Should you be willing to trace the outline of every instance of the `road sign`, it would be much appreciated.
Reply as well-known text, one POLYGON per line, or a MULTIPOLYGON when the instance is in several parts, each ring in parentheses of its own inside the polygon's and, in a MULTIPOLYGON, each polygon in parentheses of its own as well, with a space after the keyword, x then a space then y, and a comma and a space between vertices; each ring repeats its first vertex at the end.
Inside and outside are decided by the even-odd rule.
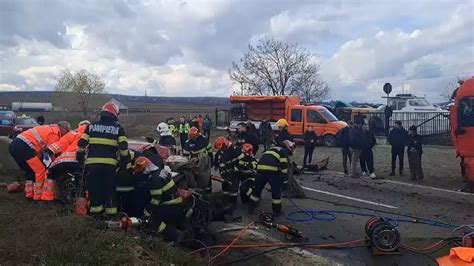
POLYGON ((386 94, 390 94, 392 91, 392 85, 389 83, 385 83, 383 87, 383 90, 386 94))

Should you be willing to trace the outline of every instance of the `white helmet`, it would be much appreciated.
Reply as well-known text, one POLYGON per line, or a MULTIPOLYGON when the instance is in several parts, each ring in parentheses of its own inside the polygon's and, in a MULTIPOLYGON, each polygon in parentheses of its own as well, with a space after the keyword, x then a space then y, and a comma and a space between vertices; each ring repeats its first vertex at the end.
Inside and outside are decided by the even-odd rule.
POLYGON ((157 128, 158 134, 159 132, 161 136, 169 135, 169 127, 167 123, 166 123, 163 122, 158 124, 157 128))

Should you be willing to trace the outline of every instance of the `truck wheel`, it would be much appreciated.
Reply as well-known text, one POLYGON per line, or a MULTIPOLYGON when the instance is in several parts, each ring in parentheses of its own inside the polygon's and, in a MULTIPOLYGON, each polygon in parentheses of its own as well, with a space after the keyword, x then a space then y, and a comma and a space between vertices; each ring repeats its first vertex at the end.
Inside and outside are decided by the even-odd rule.
POLYGON ((323 142, 324 146, 329 147, 335 147, 337 145, 337 141, 335 136, 333 135, 327 135, 323 137, 323 142))

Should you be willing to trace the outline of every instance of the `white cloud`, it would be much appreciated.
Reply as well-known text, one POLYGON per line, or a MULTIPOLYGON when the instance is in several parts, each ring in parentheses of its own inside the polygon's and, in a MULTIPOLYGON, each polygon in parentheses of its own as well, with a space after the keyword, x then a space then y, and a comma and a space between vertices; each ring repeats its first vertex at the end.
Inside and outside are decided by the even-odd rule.
POLYGON ((0 91, 3 90, 10 91, 15 90, 19 90, 19 88, 18 88, 14 85, 2 83, 0 85, 0 91))
POLYGON ((462 1, 436 1, 428 3, 424 1, 316 1, 190 0, 136 1, 96 0, 72 1, 60 0, 40 1, 2 0, 0 11, 0 89, 53 89, 55 76, 65 68, 73 70, 86 69, 98 74, 106 81, 107 91, 130 94, 144 94, 145 88, 150 95, 188 96, 193 95, 229 96, 234 86, 228 78, 227 71, 233 60, 237 60, 245 51, 248 43, 260 36, 271 35, 288 42, 296 42, 317 55, 322 61, 322 74, 333 89, 334 98, 357 100, 378 99, 380 87, 388 79, 394 87, 411 86, 412 91, 426 94, 454 78, 457 74, 472 71, 474 64, 473 31, 474 3, 462 1))

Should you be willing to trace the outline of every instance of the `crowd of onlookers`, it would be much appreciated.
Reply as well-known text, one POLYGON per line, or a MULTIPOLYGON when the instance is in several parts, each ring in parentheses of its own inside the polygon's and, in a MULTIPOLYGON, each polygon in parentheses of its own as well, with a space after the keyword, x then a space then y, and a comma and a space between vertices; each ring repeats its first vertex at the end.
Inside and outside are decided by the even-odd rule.
MULTIPOLYGON (((363 177, 377 178, 375 171, 373 149, 376 144, 376 140, 375 135, 371 132, 366 124, 354 124, 349 122, 347 127, 341 130, 339 134, 339 141, 342 153, 343 168, 346 175, 356 178, 361 176, 358 170, 360 165, 363 177)), ((421 164, 421 157, 423 152, 422 145, 422 140, 421 136, 417 134, 417 126, 411 126, 408 131, 402 127, 402 121, 396 121, 394 127, 390 132, 387 140, 391 147, 391 169, 390 176, 396 176, 396 163, 398 159, 398 174, 403 177, 404 160, 405 150, 407 153, 411 177, 412 180, 423 180, 424 176, 421 164)))

